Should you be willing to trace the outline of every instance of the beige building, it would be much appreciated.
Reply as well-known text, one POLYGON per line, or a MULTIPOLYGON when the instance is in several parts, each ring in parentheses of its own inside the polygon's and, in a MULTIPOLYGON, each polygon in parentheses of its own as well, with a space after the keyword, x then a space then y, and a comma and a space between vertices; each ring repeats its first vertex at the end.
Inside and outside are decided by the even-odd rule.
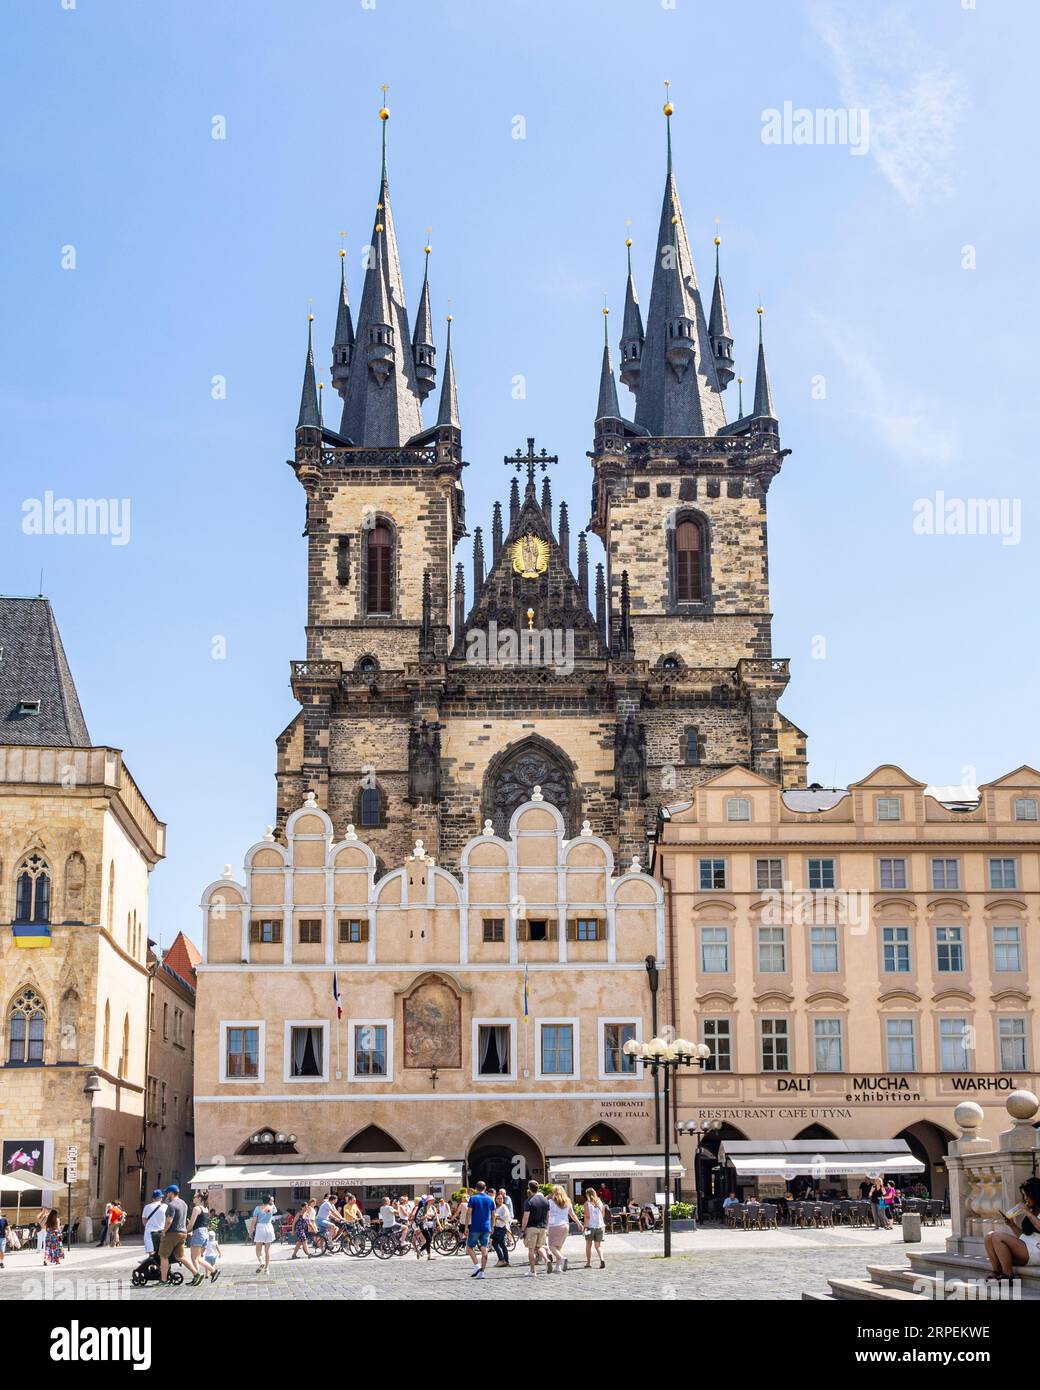
POLYGON ((617 873, 610 848, 587 828, 568 840, 562 815, 535 790, 533 798, 513 812, 507 838, 494 834, 491 824, 464 846, 458 877, 435 864, 420 842, 405 863, 378 877, 374 853, 353 831, 335 842, 332 823, 311 798, 288 818, 285 846, 268 837, 249 849, 241 882, 227 874, 204 892, 204 962, 200 965, 196 1065, 197 1185, 209 1187, 215 1207, 248 1207, 267 1189, 284 1208, 312 1188, 356 1188, 371 1204, 381 1189, 408 1190, 481 1179, 509 1188, 517 1202, 526 1177, 606 1181, 615 1195, 649 1195, 657 1182, 652 1084, 622 1051, 626 1040, 650 1037, 652 1015, 646 956, 665 961, 662 887, 637 867, 617 873))
POLYGON ((193 1061, 196 985, 195 967, 201 959, 199 952, 181 932, 168 949, 161 952, 150 942, 150 991, 148 1009, 148 1035, 145 1161, 141 1176, 141 1188, 146 1200, 153 1188, 172 1182, 185 1186, 194 1171, 193 1061))
MULTIPOLYGON (((1037 1089, 1036 1026, 1028 972, 1040 955, 1040 774, 1025 766, 955 801, 941 798, 894 766, 883 766, 846 790, 785 791, 751 771, 734 767, 696 788, 693 800, 672 806, 662 819, 654 866, 666 884, 671 956, 677 967, 668 984, 668 1010, 679 1031, 711 1047, 712 1061, 680 1082, 673 1122, 723 1126, 703 1135, 698 1175, 702 1193, 757 1182, 755 1160, 742 1152, 743 1180, 732 1162, 719 1169, 715 1155, 728 1141, 875 1141, 904 1139, 921 1167, 905 1180, 923 1182, 936 1197, 946 1193, 945 1147, 959 1132, 952 1113, 961 1100, 977 1101, 986 1113, 979 1133, 994 1138, 1001 1129, 1008 1092, 1037 1089)), ((692 1189, 695 1137, 681 1143, 692 1189)), ((789 1178, 808 1158, 788 1156, 789 1178)), ((852 1186, 850 1179, 828 1174, 830 1186, 852 1186)))
MULTIPOLYGON (((138 1212, 137 1150, 142 1146, 148 990, 148 876, 165 850, 165 828, 146 803, 117 749, 92 746, 48 600, 2 598, 0 602, 0 995, 3 1004, 0 1115, 3 1171, 36 1173, 63 1179, 68 1148, 77 1150, 77 1179, 71 1191, 72 1220, 84 1237, 108 1200, 121 1199, 132 1216, 138 1212)), ((17 1199, 0 1181, 0 1199, 9 1218, 18 1209, 17 1199)), ((70 1194, 63 1186, 48 1197, 65 1213, 70 1194)))

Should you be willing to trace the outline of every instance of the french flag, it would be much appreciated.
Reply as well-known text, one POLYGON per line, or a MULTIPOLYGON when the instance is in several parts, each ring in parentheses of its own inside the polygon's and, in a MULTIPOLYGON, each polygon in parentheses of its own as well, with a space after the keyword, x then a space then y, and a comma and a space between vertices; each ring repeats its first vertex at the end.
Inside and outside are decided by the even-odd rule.
POLYGON ((338 981, 336 972, 334 971, 332 990, 333 997, 336 1003, 337 1011, 337 1020, 341 1020, 342 1016, 342 1008, 340 1002, 340 996, 338 988, 338 981))

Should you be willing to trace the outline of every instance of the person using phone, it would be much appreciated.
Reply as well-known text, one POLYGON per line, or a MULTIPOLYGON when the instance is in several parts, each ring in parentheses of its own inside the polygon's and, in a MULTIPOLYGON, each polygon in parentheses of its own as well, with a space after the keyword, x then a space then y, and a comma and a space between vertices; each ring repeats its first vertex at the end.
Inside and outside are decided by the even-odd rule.
POLYGON ((1023 1203, 1011 1213, 1002 1213, 1010 1229, 1006 1232, 994 1232, 985 1235, 985 1248, 994 1275, 1002 1279, 1012 1279, 1015 1266, 1040 1265, 1040 1178, 1033 1177, 1026 1180, 1019 1188, 1023 1203))

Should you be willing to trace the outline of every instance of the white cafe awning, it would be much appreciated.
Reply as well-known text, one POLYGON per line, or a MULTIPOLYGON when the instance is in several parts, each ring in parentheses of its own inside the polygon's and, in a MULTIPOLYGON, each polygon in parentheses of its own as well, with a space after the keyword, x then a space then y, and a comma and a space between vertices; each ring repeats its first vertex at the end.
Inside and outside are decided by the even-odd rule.
POLYGON ((719 1150, 720 1159, 730 1162, 739 1176, 792 1178, 800 1175, 818 1177, 842 1176, 861 1174, 868 1176, 922 1173, 926 1166, 915 1158, 905 1140, 852 1140, 724 1141, 719 1150))
POLYGON ((189 1183, 193 1188, 216 1186, 232 1188, 283 1188, 289 1186, 328 1185, 369 1186, 420 1185, 430 1183, 461 1184, 462 1160, 431 1159, 426 1161, 327 1163, 213 1165, 199 1169, 189 1183))
MULTIPOLYGON (((551 1177, 555 1179, 564 1177, 574 1180, 600 1178, 627 1179, 664 1177, 665 1171, 664 1157, 660 1154, 639 1154, 623 1157, 605 1154, 599 1159, 571 1156, 548 1156, 547 1160, 551 1177)), ((684 1176, 685 1170, 677 1154, 672 1156, 670 1168, 671 1177, 680 1178, 684 1176)))

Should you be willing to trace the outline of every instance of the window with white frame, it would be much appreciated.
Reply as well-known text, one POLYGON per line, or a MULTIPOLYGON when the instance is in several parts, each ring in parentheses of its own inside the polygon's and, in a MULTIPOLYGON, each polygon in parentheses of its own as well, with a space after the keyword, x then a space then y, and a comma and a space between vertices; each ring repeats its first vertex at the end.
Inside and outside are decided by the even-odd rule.
POLYGON ((727 864, 725 858, 715 859, 700 859, 699 866, 699 886, 702 891, 725 889, 727 885, 727 864))
POLYGON ((507 1021, 489 1021, 475 1023, 475 1037, 476 1047, 475 1066, 476 1074, 481 1077, 506 1077, 512 1075, 513 1067, 512 1027, 507 1021))
POLYGON ((786 943, 786 928, 781 925, 759 925, 757 929, 757 952, 759 973, 785 973, 787 968, 786 943))
POLYGON ((916 1048, 915 1019, 906 1017, 890 1017, 885 1020, 886 1065, 890 1073, 906 1073, 916 1071, 916 1048))
POLYGON ((728 1018, 708 1017, 702 1019, 702 1040, 709 1050, 709 1056, 704 1059, 703 1066, 704 1071, 728 1072, 732 1070, 732 1047, 731 1022, 728 1018))
POLYGON ((633 1022, 605 1022, 602 1026, 602 1069, 605 1076, 633 1076, 636 1071, 636 1059, 624 1052, 625 1043, 637 1040, 637 1025, 633 1022))
POLYGON ((789 1021, 784 1017, 762 1018, 760 1025, 760 1038, 761 1070, 765 1072, 788 1072, 790 1068, 790 1054, 789 1021))
POLYGON ((810 968, 813 973, 836 973, 839 968, 838 929, 836 925, 823 925, 810 927, 810 968))
POLYGON ((737 795, 728 797, 726 801, 726 819, 730 822, 748 822, 752 819, 751 810, 751 803, 749 798, 737 795))
POLYGON ((540 1058, 539 1073, 543 1076, 572 1076, 576 1074, 575 1043, 575 1026, 573 1021, 553 1021, 539 1023, 540 1047, 540 1058))
POLYGON ((989 863, 989 886, 991 890, 1017 889, 1016 859, 1012 858, 990 858, 989 863))
POLYGON ((955 858, 932 858, 931 865, 932 890, 959 890, 959 861, 955 858))
POLYGON ((875 801, 876 817, 877 822, 896 822, 902 820, 902 798, 898 796, 878 796, 875 801))
POLYGON ((1038 818, 1038 803, 1036 798, 1031 796, 1014 797, 1013 806, 1013 816, 1015 821, 1037 822, 1038 818))
POLYGON ((835 860, 831 858, 814 858, 807 859, 807 867, 808 887, 813 890, 826 890, 835 888, 836 881, 835 860))
POLYGON ((325 1023, 318 1021, 303 1021, 296 1023, 286 1023, 286 1043, 287 1053, 286 1079, 322 1079, 324 1075, 325 1053, 325 1023))
POLYGON ((813 1023, 814 1057, 814 1070, 818 1072, 841 1072, 843 1068, 843 1021, 840 1017, 826 1016, 814 1018, 813 1023))
POLYGON ((885 857, 878 860, 879 883, 880 889, 896 890, 907 888, 907 867, 905 858, 895 858, 885 857))
POLYGON ((378 1080, 391 1079, 391 1026, 388 1020, 353 1020, 351 1024, 351 1048, 350 1059, 352 1080, 378 1080))
POLYGON ((900 925, 891 925, 882 927, 882 958, 883 970, 887 973, 908 973, 911 967, 910 950, 910 927, 900 925))
POLYGON ((959 925, 944 925, 936 926, 936 959, 937 969, 940 973, 961 972, 964 968, 964 953, 963 928, 959 925))
POLYGON ((701 931, 701 973, 729 973, 729 929, 725 926, 702 926, 701 931))
POLYGON ((1019 925, 1012 923, 996 923, 993 928, 993 944, 994 970, 998 972, 1018 972, 1022 970, 1021 933, 1019 925))
POLYGON ((756 859, 756 887, 760 890, 781 890, 783 886, 783 860, 779 858, 756 859))
POLYGON ((1000 1056, 1000 1067, 1003 1072, 1024 1072, 1027 1068, 1027 1031, 1025 1017, 999 1017, 998 1022, 998 1032, 1000 1056))
POLYGON ((263 1054, 264 1024, 258 1021, 230 1022, 222 1024, 223 1040, 223 1070, 222 1079, 228 1081, 262 1081, 264 1077, 263 1054))
POLYGON ((971 1031, 967 1018, 946 1016, 939 1018, 940 1057, 940 1069, 944 1072, 966 1072, 970 1070, 971 1062, 971 1031))

